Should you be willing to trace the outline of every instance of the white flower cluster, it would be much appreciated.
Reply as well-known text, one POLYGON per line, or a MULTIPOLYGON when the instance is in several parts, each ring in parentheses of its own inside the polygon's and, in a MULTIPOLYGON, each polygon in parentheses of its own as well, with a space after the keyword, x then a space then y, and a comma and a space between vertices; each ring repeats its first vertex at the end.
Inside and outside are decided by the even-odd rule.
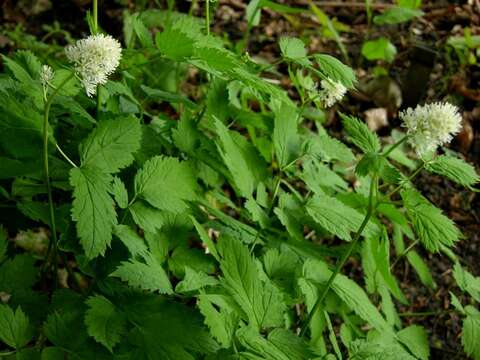
POLYGON ((65 50, 67 58, 73 63, 77 74, 81 77, 82 83, 86 90, 88 96, 95 95, 97 85, 106 83, 108 76, 112 74, 118 66, 121 56, 121 47, 120 43, 109 35, 97 34, 78 41, 73 45, 68 46, 65 50))
POLYGON ((325 107, 330 107, 343 98, 347 91, 347 88, 342 84, 331 79, 328 78, 321 81, 321 85, 322 89, 319 92, 319 97, 321 101, 325 107))
POLYGON ((44 87, 47 87, 49 82, 50 82, 53 80, 54 76, 54 70, 48 65, 43 65, 39 73, 39 77, 41 82, 44 87))
POLYGON ((451 141, 453 136, 458 133, 461 129, 462 118, 458 111, 457 107, 449 103, 442 103, 441 102, 418 106, 414 109, 410 108, 400 113, 400 117, 407 129, 407 135, 409 135, 409 142, 420 157, 428 153, 436 150, 438 146, 442 145, 451 141))

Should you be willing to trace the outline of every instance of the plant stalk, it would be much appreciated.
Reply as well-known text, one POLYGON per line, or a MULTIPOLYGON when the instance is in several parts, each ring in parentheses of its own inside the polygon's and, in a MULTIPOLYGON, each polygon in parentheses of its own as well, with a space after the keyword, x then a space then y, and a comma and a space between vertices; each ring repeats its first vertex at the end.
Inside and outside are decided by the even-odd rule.
POLYGON ((324 289, 319 297, 315 303, 306 320, 300 331, 300 337, 304 336, 309 325, 314 315, 326 297, 336 277, 340 272, 346 262, 349 258, 353 250, 358 242, 372 215, 373 215, 375 206, 373 197, 376 190, 377 178, 375 177, 372 181, 370 186, 369 203, 368 207, 367 212, 364 219, 346 251, 338 262, 335 268, 327 282, 324 289))
POLYGON ((205 13, 206 29, 207 35, 210 35, 210 0, 205 0, 205 13))
POLYGON ((93 6, 92 4, 93 9, 92 10, 93 18, 94 34, 97 34, 98 32, 98 0, 93 0, 93 6))

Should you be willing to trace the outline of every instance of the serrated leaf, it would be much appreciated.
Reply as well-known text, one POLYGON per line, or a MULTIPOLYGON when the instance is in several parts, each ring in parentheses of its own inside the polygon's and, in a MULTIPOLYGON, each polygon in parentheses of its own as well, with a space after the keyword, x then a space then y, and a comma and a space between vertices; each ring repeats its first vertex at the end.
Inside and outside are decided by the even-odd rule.
POLYGON ((318 136, 311 139, 308 145, 308 152, 326 161, 337 160, 348 163, 354 160, 355 158, 350 148, 335 138, 330 136, 323 130, 318 136))
POLYGON ((282 37, 279 42, 280 49, 283 57, 297 62, 303 65, 307 65, 311 62, 306 58, 307 54, 303 41, 297 38, 289 37, 282 37))
POLYGON ((113 200, 109 194, 112 178, 110 175, 106 174, 95 168, 74 168, 70 170, 70 183, 73 188, 72 218, 77 222, 76 226, 80 241, 87 257, 91 259, 104 254, 111 241, 113 227, 117 222, 113 200))
POLYGON ((413 354, 418 358, 422 360, 428 360, 430 355, 430 351, 427 333, 423 327, 416 325, 411 325, 399 331, 397 334, 399 341, 406 345, 409 350, 413 354))
MULTIPOLYGON (((342 274, 338 274, 335 278, 332 284, 332 289, 345 303, 345 304, 361 318, 373 326, 379 331, 393 336, 394 333, 392 328, 385 320, 374 305, 371 302, 364 290, 355 282, 342 274)), ((308 259, 303 266, 303 274, 306 279, 312 280, 322 285, 327 282, 331 274, 331 270, 329 270, 327 265, 323 262, 316 260, 308 259)))
POLYGON ((15 312, 8 306, 0 303, 0 340, 9 346, 19 350, 29 342, 33 335, 33 332, 29 320, 20 307, 18 307, 15 312))
POLYGON ((426 166, 427 170, 440 175, 444 176, 453 181, 463 186, 467 187, 471 187, 480 181, 480 177, 476 172, 474 167, 461 159, 444 155, 442 155, 435 158, 432 162, 428 162, 426 166))
POLYGON ((220 257, 216 248, 215 243, 214 245, 212 238, 211 240, 208 234, 199 222, 192 216, 190 216, 190 218, 196 229, 203 244, 217 261, 220 261, 220 257))
POLYGON ((160 51, 162 53, 170 59, 180 61, 185 59, 193 54, 194 46, 194 40, 186 34, 177 29, 168 29, 165 31, 156 34, 156 45, 160 51))
POLYGON ((314 57, 315 60, 319 66, 319 71, 332 80, 338 82, 342 83, 345 87, 349 88, 353 88, 356 82, 356 77, 353 69, 343 63, 337 59, 329 55, 325 54, 315 54, 314 57))
POLYGON ((436 289, 436 284, 428 266, 425 262, 416 251, 410 250, 406 256, 408 261, 415 270, 420 279, 423 284, 433 289, 436 289))
MULTIPOLYGON (((342 240, 351 241, 351 234, 358 230, 364 218, 364 216, 356 210, 344 204, 335 198, 327 195, 316 194, 306 205, 306 211, 316 222, 328 231, 342 239, 342 240)), ((380 233, 377 225, 372 222, 369 222, 364 231, 363 236, 369 236, 380 233)))
POLYGON ((144 202, 136 200, 130 207, 129 205, 129 210, 135 223, 141 228, 146 231, 153 233, 164 225, 165 221, 165 212, 152 207, 144 202))
POLYGON ((467 292, 475 301, 480 302, 480 277, 476 277, 466 270, 462 268, 462 267, 457 261, 453 268, 453 275, 455 280, 457 284, 461 290, 467 292))
POLYGON ((136 255, 143 256, 148 253, 148 249, 144 241, 129 225, 120 224, 115 226, 114 230, 114 234, 118 237, 127 248, 133 257, 138 256, 136 255))
POLYGON ((173 292, 172 286, 166 273, 162 266, 151 256, 145 256, 145 263, 132 259, 127 262, 124 261, 110 276, 118 277, 123 281, 127 282, 131 287, 152 291, 157 291, 163 294, 172 294, 173 292))
POLYGON ((480 358, 480 312, 472 306, 468 305, 465 308, 467 315, 463 322, 462 333, 462 344, 466 353, 474 359, 479 360, 480 358))
POLYGON ((213 286, 218 284, 218 280, 211 276, 210 276, 203 272, 195 270, 188 266, 185 266, 185 275, 182 281, 179 282, 175 288, 175 291, 181 293, 186 293, 198 290, 203 288, 207 286, 213 286))
POLYGON ((121 341, 121 337, 125 332, 126 320, 123 314, 117 309, 113 303, 103 296, 97 295, 89 298, 86 302, 89 308, 85 314, 85 322, 88 334, 94 338, 95 340, 103 345, 111 352, 113 351, 113 347, 121 341))
POLYGON ((377 153, 380 149, 380 142, 378 136, 369 129, 367 125, 357 118, 339 113, 342 119, 342 123, 351 141, 365 153, 377 153))
POLYGON ((187 162, 182 162, 175 158, 171 157, 155 156, 146 162, 135 176, 135 190, 136 196, 144 199, 153 206, 157 208, 177 213, 185 211, 188 207, 187 201, 191 201, 195 199, 197 186, 195 177, 191 168, 187 162))
POLYGON ((277 160, 281 168, 283 168, 299 156, 300 146, 300 141, 298 133, 298 118, 297 109, 289 104, 283 103, 276 104, 274 111, 275 117, 274 121, 273 142, 275 149, 277 160))
POLYGON ((250 325, 258 329, 264 327, 277 326, 281 326, 283 322, 283 314, 285 307, 281 293, 273 286, 270 281, 262 281, 258 272, 257 266, 247 247, 240 242, 231 238, 223 237, 219 243, 219 251, 222 257, 221 266, 223 277, 221 281, 222 285, 233 297, 236 302, 245 313, 250 325))
POLYGON ((422 196, 414 190, 411 189, 400 192, 408 214, 413 224, 414 229, 422 244, 427 250, 434 252, 439 252, 442 246, 450 247, 459 240, 461 234, 454 222, 444 215, 441 210, 431 204, 422 196))
POLYGON ((128 193, 124 183, 116 176, 114 176, 113 179, 111 192, 116 202, 120 208, 125 209, 128 207, 128 193))
POLYGON ((113 173, 131 164, 134 160, 133 153, 139 149, 142 132, 140 121, 133 116, 120 117, 122 118, 108 119, 104 120, 98 123, 97 127, 81 145, 81 160, 83 166, 96 167, 107 173, 113 173))

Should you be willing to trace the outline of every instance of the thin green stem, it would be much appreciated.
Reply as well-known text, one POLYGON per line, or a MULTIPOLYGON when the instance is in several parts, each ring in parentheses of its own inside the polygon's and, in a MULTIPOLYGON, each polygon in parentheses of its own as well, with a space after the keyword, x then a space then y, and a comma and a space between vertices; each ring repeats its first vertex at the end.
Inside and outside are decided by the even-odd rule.
POLYGON ((51 105, 55 97, 63 86, 75 75, 73 73, 63 81, 53 92, 49 98, 45 97, 43 131, 43 158, 44 176, 44 180, 47 190, 49 206, 50 224, 52 236, 49 243, 45 259, 48 261, 49 254, 52 248, 54 249, 54 254, 55 280, 57 275, 57 237, 55 215, 52 192, 49 174, 48 147, 48 138, 49 114, 51 105))
POLYGON ((206 29, 207 35, 210 35, 210 0, 206 0, 205 3, 206 4, 205 9, 205 13, 206 29))
POLYGON ((425 162, 423 162, 409 177, 401 182, 396 188, 386 195, 387 198, 389 198, 401 189, 403 188, 404 184, 410 182, 414 178, 422 171, 425 166, 425 162))
POLYGON ((59 143, 56 143, 56 147, 57 149, 60 153, 71 166, 72 164, 72 167, 78 167, 63 151, 58 144, 59 143))
POLYGON ((393 270, 399 261, 409 253, 419 242, 419 240, 418 239, 413 242, 400 254, 397 257, 390 267, 391 270, 393 270))
POLYGON ((376 177, 372 181, 370 187, 369 199, 369 203, 366 215, 358 230, 355 234, 349 246, 346 250, 341 258, 338 262, 334 270, 328 280, 321 294, 318 298, 314 305, 301 329, 300 333, 300 337, 304 336, 311 321, 314 315, 321 305, 326 297, 336 277, 340 272, 346 262, 349 258, 374 212, 375 205, 374 202, 374 192, 376 195, 377 189, 377 185, 378 181, 376 177))
POLYGON ((98 0, 93 0, 93 5, 92 3, 93 10, 92 8, 93 20, 93 25, 94 29, 93 30, 94 34, 98 33, 98 0))
POLYGON ((386 157, 394 150, 408 139, 408 137, 407 135, 403 137, 389 148, 388 149, 388 150, 381 155, 384 157, 386 157))

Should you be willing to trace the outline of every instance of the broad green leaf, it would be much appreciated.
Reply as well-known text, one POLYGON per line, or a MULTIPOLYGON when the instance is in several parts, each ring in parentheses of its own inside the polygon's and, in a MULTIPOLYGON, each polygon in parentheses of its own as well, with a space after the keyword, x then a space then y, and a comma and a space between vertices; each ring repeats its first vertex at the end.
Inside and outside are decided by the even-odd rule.
POLYGON ((432 162, 427 163, 426 169, 434 173, 444 176, 453 181, 463 186, 467 187, 471 187, 480 181, 480 177, 476 172, 474 167, 461 159, 445 155, 437 156, 432 162))
POLYGON ((325 77, 329 78, 334 81, 339 82, 349 89, 353 88, 356 82, 356 78, 353 69, 343 63, 337 59, 329 55, 325 54, 315 54, 314 57, 315 60, 319 66, 319 70, 325 77))
POLYGON ((338 160, 347 163, 352 162, 355 158, 350 148, 335 138, 328 135, 325 130, 322 130, 317 137, 309 140, 307 152, 312 154, 315 156, 320 157, 320 159, 327 161, 338 160))
POLYGON ((126 330, 126 320, 123 314, 119 312, 115 305, 103 296, 97 295, 87 299, 86 303, 89 308, 85 314, 85 323, 87 328, 88 334, 94 338, 98 342, 105 346, 110 352, 113 352, 113 347, 120 342, 122 337, 126 330))
POLYGON ((133 28, 143 48, 153 47, 152 35, 150 33, 148 29, 137 14, 133 16, 132 16, 131 20, 132 22, 133 28))
POLYGON ((156 156, 144 163, 143 167, 137 173, 135 177, 135 190, 136 196, 144 199, 153 206, 157 208, 177 213, 185 211, 188 207, 187 201, 195 201, 197 185, 193 171, 188 163, 184 161, 182 162, 175 158, 171 157, 156 156))
POLYGON ((340 113, 342 120, 343 125, 351 141, 365 153, 377 153, 380 149, 380 142, 378 136, 369 129, 367 125, 357 118, 350 116, 345 115, 340 113))
POLYGON ((412 325, 399 331, 397 334, 399 341, 406 345, 409 350, 413 354, 418 358, 422 360, 428 360, 430 356, 430 351, 427 333, 423 327, 416 325, 412 325))
POLYGON ((426 249, 432 252, 439 252, 442 246, 451 247, 462 235, 452 220, 442 214, 441 210, 431 204, 415 190, 410 189, 400 192, 408 214, 413 224, 414 230, 422 244, 426 249))
POLYGON ((380 15, 375 16, 373 19, 374 23, 378 25, 392 24, 396 24, 406 22, 411 20, 417 17, 421 17, 424 13, 420 10, 406 7, 395 6, 390 8, 384 12, 380 15))
POLYGON ((465 311, 467 315, 463 322, 462 335, 462 342, 465 352, 475 360, 480 360, 480 312, 472 306, 469 305, 465 307, 465 311))
POLYGON ((123 281, 127 282, 132 287, 155 292, 157 291, 163 294, 172 294, 173 292, 172 286, 165 271, 159 263, 151 256, 145 256, 145 263, 132 259, 127 262, 124 261, 110 276, 118 277, 123 281))
MULTIPOLYGON (((316 222, 331 233, 337 236, 342 240, 351 241, 351 233, 357 232, 365 216, 356 210, 344 204, 335 198, 327 195, 316 194, 306 205, 306 211, 316 222)), ((379 233, 378 226, 372 222, 369 222, 362 235, 365 236, 371 236, 379 233)))
POLYGON ((28 318, 19 306, 14 312, 8 305, 0 304, 0 340, 9 346, 18 350, 25 346, 31 339, 33 335, 33 332, 28 318))
POLYGON ((193 39, 183 32, 177 29, 168 29, 165 31, 157 33, 156 38, 156 45, 162 54, 171 59, 177 61, 181 61, 188 57, 192 56, 194 49, 194 39, 193 39))
POLYGON ((388 335, 380 334, 374 338, 365 340, 357 339, 349 343, 348 348, 349 350, 350 360, 381 360, 385 359, 406 360, 417 360, 417 358, 410 355, 401 344, 395 341, 393 337, 389 334, 388 335))
POLYGON ((245 313, 250 325, 258 329, 263 327, 280 326, 283 324, 283 313, 285 310, 285 305, 281 294, 270 281, 262 281, 256 264, 249 252, 248 248, 239 241, 227 237, 223 237, 217 246, 222 257, 221 268, 223 275, 222 284, 235 301, 245 313))
POLYGON ((142 132, 139 120, 132 116, 104 120, 98 123, 97 127, 81 145, 81 157, 83 166, 94 167, 98 168, 107 173, 113 173, 131 164, 134 160, 133 153, 139 149, 142 132))
POLYGON ((275 149, 277 160, 281 168, 283 168, 292 162, 299 156, 300 146, 300 141, 298 133, 298 118, 297 109, 289 104, 283 103, 275 104, 274 109, 275 118, 274 121, 273 142, 275 149))
POLYGON ((138 256, 136 255, 143 256, 148 253, 148 249, 144 241, 129 225, 120 224, 115 226, 114 230, 114 234, 118 237, 127 248, 133 257, 138 256))
POLYGON ((475 301, 480 302, 480 277, 476 277, 466 270, 462 268, 462 266, 457 262, 454 266, 453 271, 453 275, 455 280, 457 284, 461 290, 467 292, 475 301))
POLYGON ((382 37, 377 39, 364 42, 362 48, 361 53, 366 59, 371 61, 376 60, 384 60, 388 62, 392 62, 397 54, 397 48, 386 38, 382 37))
POLYGON ((76 226, 79 237, 87 258, 91 259, 104 254, 111 241, 113 227, 117 222, 113 199, 110 197, 109 192, 111 185, 112 177, 96 168, 83 167, 81 168, 73 168, 70 172, 70 183, 73 188, 72 218, 77 222, 76 226))

